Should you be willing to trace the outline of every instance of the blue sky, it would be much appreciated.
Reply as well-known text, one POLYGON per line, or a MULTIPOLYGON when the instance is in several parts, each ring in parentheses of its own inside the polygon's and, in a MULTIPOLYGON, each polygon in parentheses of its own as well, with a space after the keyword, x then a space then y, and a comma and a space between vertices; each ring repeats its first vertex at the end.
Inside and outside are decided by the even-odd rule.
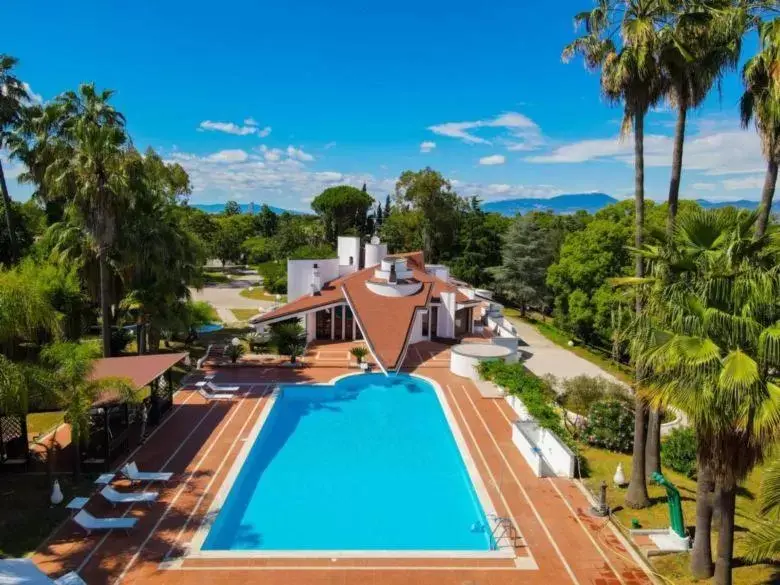
MULTIPOLYGON (((125 113, 135 145, 154 148, 169 159, 181 162, 192 176, 194 202, 253 201, 306 210, 309 201, 325 187, 339 183, 368 184, 370 192, 383 197, 403 170, 432 166, 451 179, 459 192, 489 200, 600 190, 622 198, 633 193, 632 139, 618 140, 621 109, 602 102, 597 75, 586 72, 580 61, 561 63, 561 48, 574 37, 572 15, 591 6, 590 0, 479 3, 455 1, 331 2, 295 2, 143 0, 128 3, 82 0, 77 4, 53 3, 44 10, 33 2, 12 3, 2 11, 15 26, 4 27, 3 50, 19 58, 18 75, 44 100, 88 80, 116 91, 115 105, 125 113)), ((685 198, 758 199, 765 166, 754 130, 741 131, 736 114, 741 85, 735 73, 724 81, 722 95, 715 94, 690 118, 682 193, 685 198)), ((674 113, 663 105, 647 120, 647 196, 662 200, 667 193, 674 113)), ((30 191, 11 182, 12 196, 24 200, 30 191)), ((756 49, 753 37, 744 44, 746 57, 756 49)), ((11 162, 9 176, 19 172, 11 162)))

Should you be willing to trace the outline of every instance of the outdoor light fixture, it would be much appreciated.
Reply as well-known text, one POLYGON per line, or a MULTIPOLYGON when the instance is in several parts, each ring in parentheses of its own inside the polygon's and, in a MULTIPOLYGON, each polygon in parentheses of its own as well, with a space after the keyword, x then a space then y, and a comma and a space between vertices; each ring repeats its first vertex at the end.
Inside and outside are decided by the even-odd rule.
POLYGON ((239 346, 241 342, 237 337, 235 337, 231 340, 231 344, 234 346, 239 346))

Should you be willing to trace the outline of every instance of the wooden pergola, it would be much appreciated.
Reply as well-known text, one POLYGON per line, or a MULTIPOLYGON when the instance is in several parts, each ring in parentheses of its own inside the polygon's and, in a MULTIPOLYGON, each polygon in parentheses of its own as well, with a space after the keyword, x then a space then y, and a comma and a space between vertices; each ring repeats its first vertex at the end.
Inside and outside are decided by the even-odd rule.
MULTIPOLYGON (((148 404, 148 425, 153 426, 159 423, 172 406, 174 390, 171 369, 186 357, 187 353, 156 354, 107 358, 97 360, 91 376, 93 380, 109 378, 127 378, 138 393, 149 387, 150 391, 149 397, 143 401, 148 404)), ((131 405, 121 399, 117 392, 106 391, 95 400, 90 411, 91 421, 89 439, 85 448, 81 453, 85 464, 94 464, 107 468, 118 454, 128 449, 131 428, 138 420, 139 406, 131 409, 131 405)))

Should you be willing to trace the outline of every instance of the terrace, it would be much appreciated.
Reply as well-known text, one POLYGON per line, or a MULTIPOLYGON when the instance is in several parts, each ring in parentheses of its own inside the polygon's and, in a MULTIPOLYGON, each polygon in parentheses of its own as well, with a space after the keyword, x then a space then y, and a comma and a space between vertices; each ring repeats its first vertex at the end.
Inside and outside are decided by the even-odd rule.
MULTIPOLYGON (((120 515, 139 519, 131 532, 87 536, 69 521, 62 525, 32 556, 36 564, 51 577, 76 569, 87 583, 188 584, 194 581, 218 583, 373 583, 377 585, 405 582, 460 585, 465 582, 500 584, 518 583, 543 584, 557 583, 627 585, 650 582, 617 532, 587 513, 590 503, 578 484, 565 478, 537 478, 511 441, 511 424, 516 415, 504 400, 484 399, 471 380, 455 376, 440 364, 450 349, 446 343, 424 342, 411 345, 402 371, 422 375, 438 384, 455 428, 497 514, 507 519, 515 535, 510 558, 474 558, 422 556, 414 558, 368 554, 361 558, 273 557, 253 558, 240 555, 215 559, 188 556, 190 545, 222 486, 230 481, 229 474, 247 440, 267 415, 273 403, 273 389, 280 383, 322 383, 356 370, 348 368, 348 352, 355 341, 311 344, 307 367, 207 367, 176 393, 171 413, 152 432, 149 441, 131 454, 141 469, 174 472, 173 481, 153 486, 161 495, 152 507, 127 506, 113 511, 101 498, 92 498, 86 508, 96 516, 120 515), (196 391, 195 382, 208 373, 218 385, 237 385, 241 389, 231 400, 209 401, 196 391)), ((128 483, 120 480, 113 485, 120 490, 130 490, 128 483)))

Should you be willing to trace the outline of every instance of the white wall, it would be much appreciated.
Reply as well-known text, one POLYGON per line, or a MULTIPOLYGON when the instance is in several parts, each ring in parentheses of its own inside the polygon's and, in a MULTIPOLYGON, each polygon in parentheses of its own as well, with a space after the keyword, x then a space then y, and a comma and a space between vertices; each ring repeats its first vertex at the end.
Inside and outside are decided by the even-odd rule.
POLYGON ((429 264, 425 266, 426 272, 445 282, 449 282, 449 269, 447 266, 435 264, 429 264))
POLYGON ((364 267, 366 268, 379 265, 384 257, 387 256, 387 245, 382 243, 378 244, 373 244, 369 243, 365 245, 365 250, 364 267))
POLYGON ((302 325, 305 327, 307 335, 307 342, 309 343, 315 340, 316 336, 316 312, 312 312, 305 315, 302 319, 302 325))
POLYGON ((542 458, 536 449, 533 439, 529 437, 519 422, 512 425, 512 441, 518 449, 537 477, 544 477, 544 466, 542 458))
POLYGON ((345 275, 359 270, 360 256, 360 238, 356 236, 339 236, 337 239, 337 252, 339 260, 339 275, 345 275), (351 256, 354 262, 350 265, 349 260, 351 256))
POLYGON ((438 310, 438 316, 437 333, 439 337, 448 338, 455 338, 455 332, 456 293, 452 292, 441 292, 441 303, 438 310))
POLYGON ((311 294, 311 277, 314 264, 317 264, 320 272, 320 278, 323 285, 339 276, 339 262, 338 258, 326 259, 287 260, 287 298, 288 302, 296 299, 302 296, 311 294))
POLYGON ((415 315, 414 321, 410 335, 410 339, 409 344, 416 343, 429 339, 423 335, 422 330, 423 311, 417 311, 415 315))
POLYGON ((519 361, 518 348, 518 343, 519 341, 517 337, 505 337, 501 336, 491 338, 491 344, 498 345, 509 348, 512 352, 512 353, 504 359, 508 363, 515 363, 519 361))

